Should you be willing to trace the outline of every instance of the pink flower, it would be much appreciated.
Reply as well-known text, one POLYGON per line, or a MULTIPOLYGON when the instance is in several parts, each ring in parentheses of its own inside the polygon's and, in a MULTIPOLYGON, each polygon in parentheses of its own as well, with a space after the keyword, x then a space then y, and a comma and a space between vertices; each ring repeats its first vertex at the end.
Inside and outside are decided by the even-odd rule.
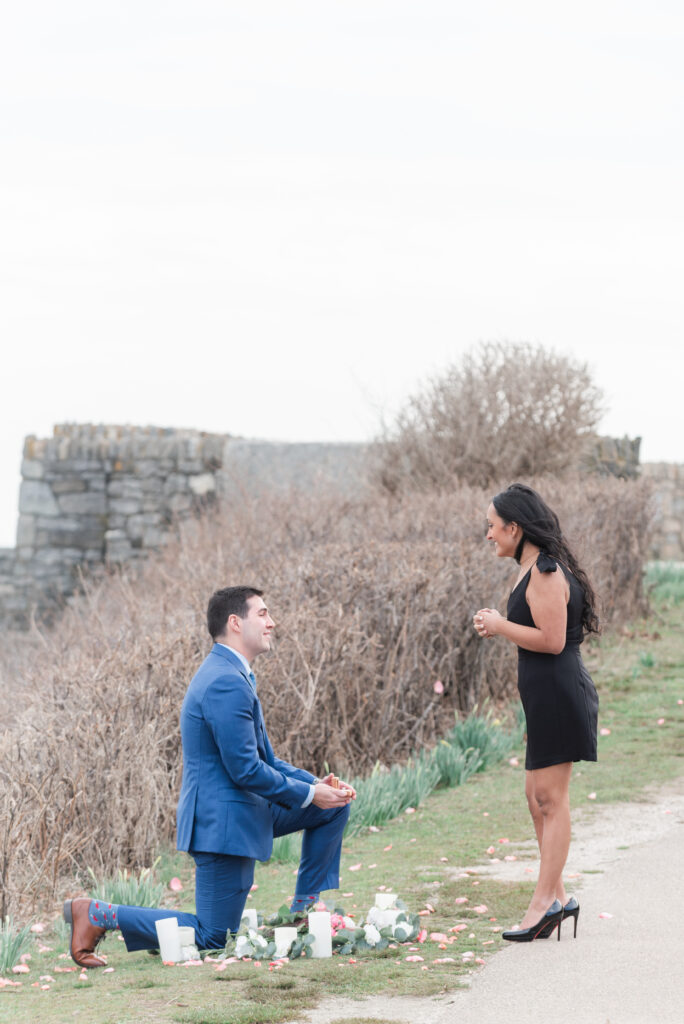
POLYGON ((607 736, 611 734, 611 730, 608 728, 606 728, 605 727, 600 729, 600 735, 603 736, 607 736))
POLYGON ((181 880, 177 877, 173 877, 169 883, 169 889, 174 892, 179 892, 183 891, 183 886, 181 880))
POLYGON ((427 938, 427 934, 428 934, 426 929, 421 929, 417 937, 417 941, 422 944, 425 940, 427 938))
POLYGON ((438 679, 433 685, 433 690, 436 694, 441 695, 444 691, 444 687, 443 683, 438 679))

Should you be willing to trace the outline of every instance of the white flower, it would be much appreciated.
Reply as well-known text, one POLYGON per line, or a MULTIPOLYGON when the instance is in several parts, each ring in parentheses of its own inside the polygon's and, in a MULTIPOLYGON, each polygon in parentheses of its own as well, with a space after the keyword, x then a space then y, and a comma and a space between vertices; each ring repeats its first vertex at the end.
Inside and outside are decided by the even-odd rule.
POLYGON ((355 930, 357 926, 355 921, 349 916, 343 916, 343 920, 345 928, 351 930, 355 930))
POLYGON ((253 951, 251 940, 246 936, 242 935, 237 937, 235 949, 235 955, 239 957, 250 956, 253 951))
POLYGON ((374 946, 381 941, 381 935, 377 928, 372 924, 367 924, 364 928, 364 934, 366 942, 371 946, 374 946))

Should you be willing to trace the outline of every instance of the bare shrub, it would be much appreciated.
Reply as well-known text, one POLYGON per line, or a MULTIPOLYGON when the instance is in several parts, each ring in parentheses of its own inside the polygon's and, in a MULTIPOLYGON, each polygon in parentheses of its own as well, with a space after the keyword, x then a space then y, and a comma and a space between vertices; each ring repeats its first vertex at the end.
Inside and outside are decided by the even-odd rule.
POLYGON ((576 468, 601 414, 601 392, 593 385, 587 366, 538 346, 521 343, 492 342, 473 350, 411 400, 376 447, 377 474, 381 485, 391 493, 411 489, 426 489, 451 487, 456 479, 475 486, 488 487, 493 481, 563 472, 576 468))
MULTIPOLYGON (((515 649, 507 643, 482 643, 471 628, 472 611, 486 604, 504 608, 513 568, 508 560, 494 559, 484 540, 485 512, 492 493, 464 486, 442 494, 360 497, 345 503, 337 497, 294 495, 242 502, 184 525, 167 548, 136 571, 129 568, 89 587, 51 631, 33 634, 11 658, 27 707, 20 710, 0 741, 0 876, 5 914, 51 899, 91 866, 99 875, 151 865, 159 845, 173 840, 181 767, 178 717, 187 684, 211 645, 204 622, 207 599, 217 587, 241 581, 263 586, 277 625, 276 650, 256 663, 259 690, 270 734, 278 754, 320 773, 326 762, 339 773, 364 774, 378 761, 391 765, 432 744, 478 703, 501 705, 515 695, 515 649), (437 678, 444 684, 441 697, 432 689, 437 678)), ((641 610, 641 567, 647 542, 647 492, 643 485, 614 480, 542 481, 537 485, 555 508, 603 598, 605 618, 625 617, 641 610)))

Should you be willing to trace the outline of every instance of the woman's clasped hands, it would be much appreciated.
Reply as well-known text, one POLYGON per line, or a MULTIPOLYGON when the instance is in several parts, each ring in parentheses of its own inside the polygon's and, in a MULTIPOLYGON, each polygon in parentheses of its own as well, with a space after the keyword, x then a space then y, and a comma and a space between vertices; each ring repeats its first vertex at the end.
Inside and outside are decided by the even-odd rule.
POLYGON ((496 609, 484 608, 476 612, 473 618, 473 625, 476 631, 481 638, 488 638, 496 635, 499 631, 501 623, 506 621, 496 609))

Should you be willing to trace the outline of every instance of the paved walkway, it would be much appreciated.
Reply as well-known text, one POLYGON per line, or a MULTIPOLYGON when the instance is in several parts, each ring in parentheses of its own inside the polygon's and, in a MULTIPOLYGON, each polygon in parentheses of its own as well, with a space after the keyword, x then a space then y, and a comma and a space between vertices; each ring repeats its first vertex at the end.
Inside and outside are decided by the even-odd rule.
MULTIPOLYGON (((572 938, 572 922, 567 922, 560 943, 555 938, 521 945, 505 945, 472 979, 471 988, 436 999, 374 997, 364 1001, 328 1001, 309 1014, 308 1024, 320 1024, 352 1017, 365 1017, 419 1024, 597 1024, 682 1024, 684 1020, 684 778, 654 794, 647 803, 598 807, 590 820, 577 823, 568 869, 582 877, 578 893, 581 905, 577 941, 572 938)), ((494 868, 502 878, 505 871, 521 871, 521 862, 494 868)))

